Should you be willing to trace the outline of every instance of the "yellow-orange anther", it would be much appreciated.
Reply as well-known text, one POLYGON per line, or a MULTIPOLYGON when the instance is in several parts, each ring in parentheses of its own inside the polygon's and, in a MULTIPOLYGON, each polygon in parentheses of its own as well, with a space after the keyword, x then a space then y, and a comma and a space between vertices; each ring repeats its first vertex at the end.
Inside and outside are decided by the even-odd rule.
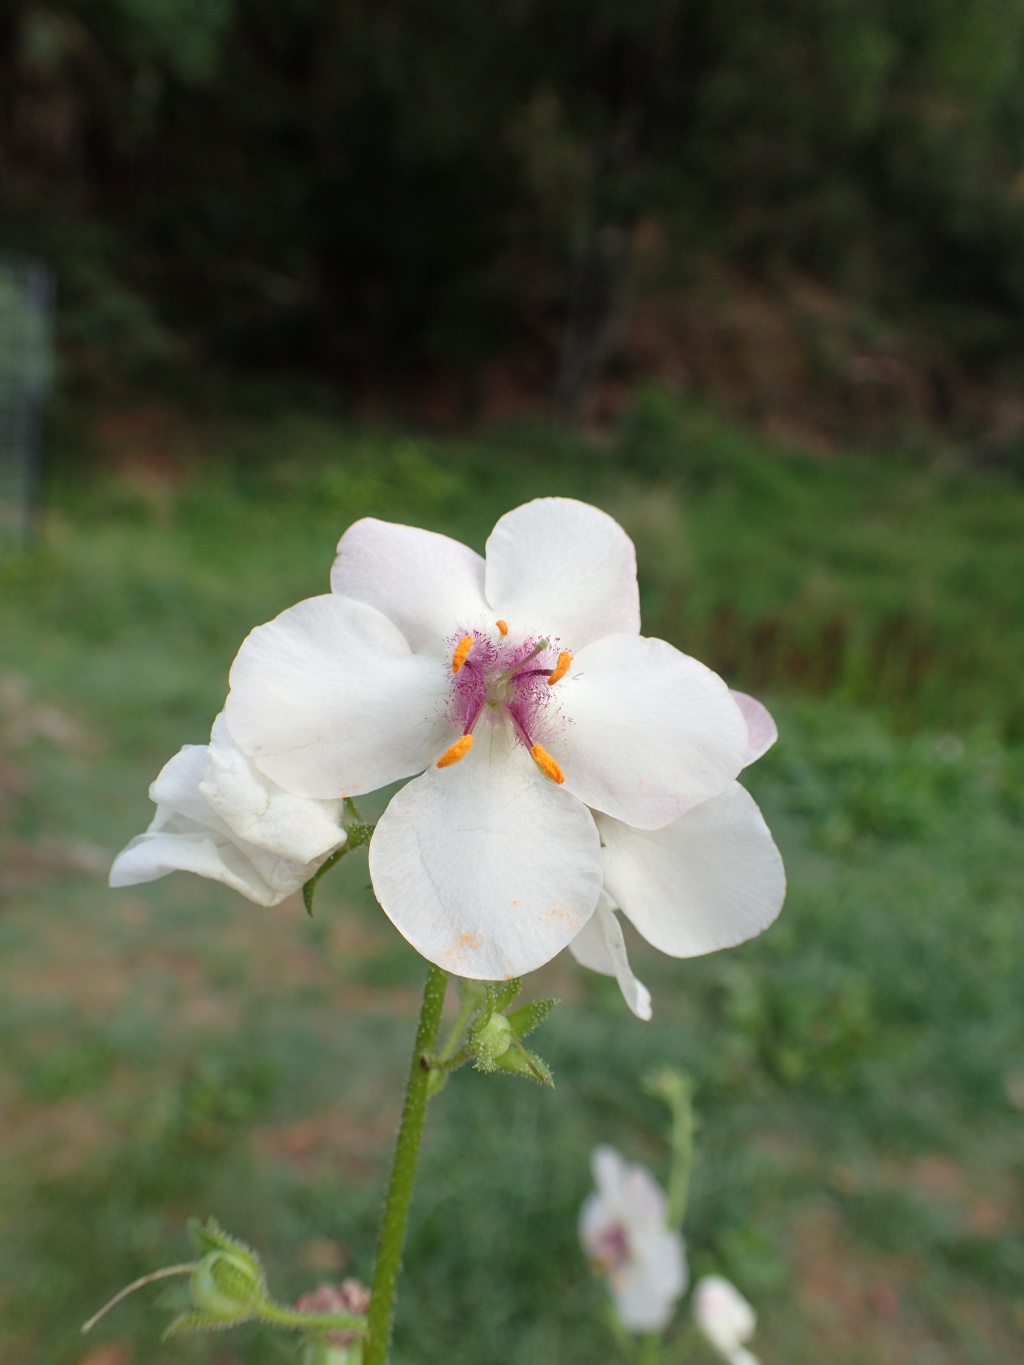
POLYGON ((549 686, 553 686, 556 683, 565 675, 572 663, 572 655, 565 651, 561 651, 559 655, 557 663, 547 680, 549 686))
POLYGON ((460 639, 454 650, 451 665, 453 674, 458 674, 465 663, 474 643, 473 636, 467 635, 460 639))
POLYGON ((530 751, 532 757, 542 771, 549 779, 558 784, 564 783, 564 773, 558 764, 540 744, 535 744, 530 751))
POLYGON ((504 637, 508 635, 508 624, 503 620, 499 619, 496 623, 497 628, 501 636, 504 637))
POLYGON ((448 748, 436 764, 436 768, 444 768, 460 761, 469 751, 473 744, 473 735, 465 734, 448 748))

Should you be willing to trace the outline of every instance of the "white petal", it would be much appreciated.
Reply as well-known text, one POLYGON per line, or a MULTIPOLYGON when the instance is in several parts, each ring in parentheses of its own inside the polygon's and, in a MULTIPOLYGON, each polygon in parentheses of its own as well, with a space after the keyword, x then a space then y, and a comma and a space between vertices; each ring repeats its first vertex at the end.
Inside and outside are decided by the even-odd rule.
POLYGON ((628 1169, 623 1193, 628 1209, 628 1220, 632 1228, 638 1232, 642 1230, 662 1230, 666 1224, 668 1211, 666 1194, 647 1168, 639 1164, 633 1164, 628 1169))
POLYGON ((578 653, 568 675, 556 685, 563 725, 541 741, 564 769, 566 787, 589 806, 644 829, 660 827, 709 797, 723 791, 740 769, 747 746, 747 724, 723 681, 709 669, 662 640, 619 634, 596 642, 578 653))
POLYGON ((541 498, 515 509, 499 519, 486 545, 486 594, 492 610, 514 630, 547 635, 574 653, 592 641, 616 632, 639 632, 640 623, 635 554, 631 540, 610 516, 587 504, 564 498, 541 498))
POLYGON ((214 721, 206 766, 198 786, 201 794, 234 835, 289 860, 306 863, 325 856, 344 842, 346 836, 341 824, 341 802, 317 800, 292 795, 259 771, 234 742, 222 714, 214 721))
POLYGON ((731 1365, 759 1365, 758 1359, 749 1351, 745 1348, 741 1346, 728 1353, 727 1358, 731 1365))
MULTIPOLYGON (((209 746, 186 746, 165 765, 149 790, 158 807, 148 830, 131 841, 115 860, 110 876, 110 886, 121 887, 154 880, 174 870, 189 871, 224 883, 259 904, 274 905, 296 890, 313 875, 329 848, 309 860, 286 856, 240 837, 211 806, 200 788, 209 769, 209 746)), ((331 847, 341 846, 345 839, 344 829, 333 827, 331 847)), ((297 805, 316 806, 321 803, 301 802, 288 796, 298 819, 297 805)), ((219 722, 214 731, 224 740, 223 722, 219 722)))
POLYGON ((751 1305, 728 1280, 721 1276, 704 1276, 695 1287, 692 1305, 695 1319, 701 1331, 726 1357, 733 1358, 738 1349, 752 1337, 756 1326, 756 1315, 751 1305))
MULTIPOLYGON (((208 745, 186 745, 165 764, 149 789, 150 799, 156 804, 200 824, 209 823, 211 815, 210 805, 198 789, 207 765, 209 753, 208 745)), ((221 826, 222 831, 226 833, 226 827, 221 826)))
POLYGON ((581 965, 605 975, 615 976, 629 1009, 639 1018, 647 1021, 651 1018, 651 998, 648 990, 633 974, 630 968, 621 927, 613 909, 609 908, 606 897, 602 897, 595 912, 569 945, 570 951, 581 965))
POLYGON ((742 712, 748 728, 748 749, 742 766, 747 767, 761 757, 778 740, 778 730, 773 718, 763 704, 747 694, 732 689, 731 694, 742 712))
POLYGON ((781 858, 755 802, 742 787, 734 783, 726 792, 707 801, 668 826, 655 831, 639 830, 603 816, 596 817, 604 844, 605 879, 608 892, 641 933, 654 946, 674 957, 689 957, 736 945, 760 933, 776 918, 784 898, 785 879, 781 858))
POLYGON ((189 832, 156 831, 144 833, 131 841, 115 860, 110 875, 110 885, 116 888, 151 881, 177 870, 187 871, 221 882, 260 905, 274 905, 303 883, 301 879, 284 888, 272 886, 235 845, 229 842, 218 844, 210 832, 197 827, 189 832))
POLYGON ((578 1228, 580 1243, 586 1255, 593 1260, 599 1260, 605 1247, 606 1237, 609 1230, 618 1225, 618 1220, 613 1209, 600 1194, 591 1193, 586 1198, 581 1208, 578 1228))
POLYGON ((328 799, 359 795, 420 771, 450 743, 451 727, 443 714, 449 683, 443 659, 413 654, 399 629, 374 607, 343 597, 326 595, 303 601, 249 634, 233 664, 225 716, 232 736, 263 772, 295 795, 328 799))
POLYGON ((502 979, 535 969, 565 947, 591 915, 600 893, 600 854, 596 829, 587 808, 542 775, 525 750, 512 742, 506 726, 483 719, 476 729, 474 746, 461 762, 441 770, 434 767, 396 794, 377 826, 369 851, 370 873, 377 898, 398 929, 425 958, 458 975, 482 979, 502 979))
POLYGON ((629 1264, 611 1278, 611 1286, 618 1315, 629 1330, 639 1332, 663 1330, 671 1320, 674 1305, 685 1288, 686 1274, 682 1240, 677 1233, 662 1229, 630 1237, 632 1258, 629 1264))
POLYGON ((619 1152, 608 1144, 600 1144, 592 1150, 590 1161, 592 1176, 602 1199, 621 1213, 623 1204, 623 1196, 629 1167, 619 1152))
POLYGON ((368 518, 355 523, 341 538, 331 576, 332 591, 374 606, 398 626, 413 649, 443 650, 445 641, 460 627, 469 628, 488 614, 484 593, 484 559, 460 542, 432 532, 368 518))

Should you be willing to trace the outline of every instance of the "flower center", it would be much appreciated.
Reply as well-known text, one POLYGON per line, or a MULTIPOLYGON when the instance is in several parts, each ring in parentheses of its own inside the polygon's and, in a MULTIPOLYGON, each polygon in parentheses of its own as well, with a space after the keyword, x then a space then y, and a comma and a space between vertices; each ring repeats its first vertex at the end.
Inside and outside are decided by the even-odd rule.
POLYGON ((621 1223, 615 1223, 607 1226, 600 1231, 591 1248, 591 1255, 596 1270, 613 1273, 626 1265, 630 1258, 630 1249, 627 1231, 621 1223))
POLYGON ((538 740, 555 730, 561 714, 553 688, 566 674, 572 662, 572 656, 547 638, 513 636, 505 620, 495 622, 495 634, 476 629, 453 638, 450 642, 451 690, 448 705, 449 717, 461 734, 436 763, 442 769, 460 761, 472 748, 474 728, 485 711, 509 718, 519 742, 523 743, 544 775, 560 785, 565 779, 561 768, 538 740))

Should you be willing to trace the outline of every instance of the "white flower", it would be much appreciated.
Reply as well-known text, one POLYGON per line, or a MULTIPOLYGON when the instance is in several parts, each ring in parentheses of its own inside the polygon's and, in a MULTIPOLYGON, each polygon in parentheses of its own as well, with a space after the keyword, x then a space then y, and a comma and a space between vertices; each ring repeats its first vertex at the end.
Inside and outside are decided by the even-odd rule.
MULTIPOLYGON (((580 964, 616 978, 628 1006, 641 1020, 651 1018, 651 994, 630 970, 622 931, 614 911, 620 907, 647 941, 673 957, 690 957, 733 946, 761 932, 779 911, 786 885, 781 860, 755 802, 735 781, 721 794, 709 799, 657 831, 636 830, 617 820, 594 813, 603 844, 604 885, 595 913, 568 947, 580 964)), ((777 739, 777 730, 768 711, 758 701, 735 690, 732 694, 749 728, 744 768, 764 754, 777 739)))
POLYGON ((312 800, 293 796, 259 772, 233 741, 222 715, 215 720, 209 746, 186 746, 166 764, 149 791, 158 808, 148 831, 132 840, 115 860, 110 875, 110 886, 121 887, 154 880, 174 870, 184 870, 221 881, 261 905, 276 905, 310 878, 328 854, 345 842, 346 834, 340 823, 341 802, 312 800))
POLYGON ((305 600, 249 635, 234 664, 225 712, 234 739, 264 775, 295 796, 323 800, 353 797, 414 776, 390 801, 370 845, 370 871, 377 899, 402 933, 428 959, 462 976, 497 980, 536 968, 574 940, 595 913, 603 883, 644 935, 670 952, 703 952, 761 931, 781 904, 781 866, 754 804, 731 786, 747 755, 750 733, 742 709, 716 674, 661 640, 641 638, 633 545, 613 520, 595 508, 565 499, 540 499, 502 516, 488 540, 486 561, 453 539, 368 518, 352 526, 339 543, 330 595, 305 600), (713 801, 701 838, 716 850, 677 885, 678 868, 694 840, 672 834, 675 821, 713 801))
POLYGON ((756 1359, 743 1345, 752 1338, 756 1325, 756 1315, 750 1304, 728 1280, 720 1276, 706 1276, 695 1285, 692 1304, 695 1319, 700 1330, 731 1365, 759 1365, 756 1359))
POLYGON ((666 1226, 667 1204, 663 1191, 643 1165, 628 1165, 617 1151, 608 1146, 598 1146, 592 1154, 591 1167, 597 1190, 586 1198, 581 1210, 579 1229, 581 1245, 596 1269, 606 1273, 618 1316, 627 1329, 634 1332, 661 1331, 671 1319, 673 1307, 686 1288, 687 1276, 682 1235, 666 1226))

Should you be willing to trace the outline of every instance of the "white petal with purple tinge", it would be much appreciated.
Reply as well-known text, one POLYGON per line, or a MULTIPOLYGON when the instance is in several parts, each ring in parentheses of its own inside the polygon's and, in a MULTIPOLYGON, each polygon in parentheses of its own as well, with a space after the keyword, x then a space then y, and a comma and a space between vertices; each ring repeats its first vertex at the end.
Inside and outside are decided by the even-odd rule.
POLYGON ((777 917, 786 891, 782 860, 754 800, 735 782, 725 793, 704 802, 673 823, 658 830, 644 831, 601 815, 596 816, 604 846, 605 885, 610 896, 648 942, 670 956, 690 957, 737 945, 763 931, 777 917))

